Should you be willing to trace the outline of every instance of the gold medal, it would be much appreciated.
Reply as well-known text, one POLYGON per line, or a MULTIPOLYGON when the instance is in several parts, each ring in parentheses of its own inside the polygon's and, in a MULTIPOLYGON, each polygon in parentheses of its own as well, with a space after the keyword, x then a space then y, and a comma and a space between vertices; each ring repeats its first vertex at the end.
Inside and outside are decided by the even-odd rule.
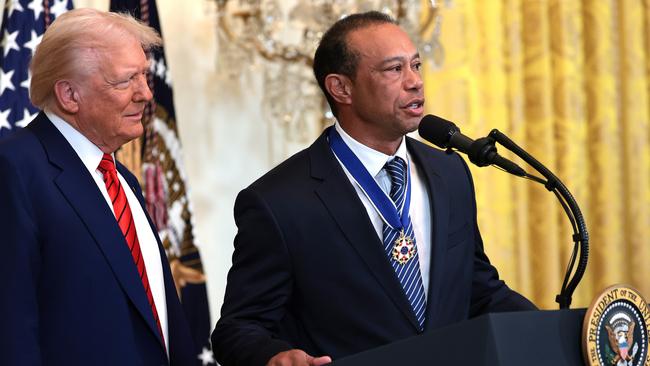
POLYGON ((398 238, 395 240, 394 245, 392 252, 393 259, 398 263, 403 265, 407 263, 411 258, 415 256, 416 252, 416 248, 413 239, 409 236, 405 235, 404 229, 402 229, 398 238))

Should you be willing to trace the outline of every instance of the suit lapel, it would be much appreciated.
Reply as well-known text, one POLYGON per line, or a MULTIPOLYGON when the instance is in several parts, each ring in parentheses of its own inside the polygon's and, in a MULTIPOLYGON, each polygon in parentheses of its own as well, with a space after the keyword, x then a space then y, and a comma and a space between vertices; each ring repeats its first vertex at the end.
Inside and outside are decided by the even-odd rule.
POLYGON ((62 170, 53 180, 65 198, 77 213, 106 259, 112 270, 114 275, 128 297, 154 333, 158 337, 158 331, 136 267, 114 216, 94 181, 74 150, 47 117, 41 112, 37 118, 28 126, 41 141, 51 163, 62 170))
POLYGON ((367 269, 376 279, 400 310, 416 329, 420 327, 396 275, 386 258, 381 241, 378 237, 366 212, 365 207, 358 197, 357 193, 331 151, 326 138, 327 129, 316 142, 309 149, 311 172, 314 179, 322 180, 322 184, 316 189, 316 193, 349 243, 367 265, 367 269))
POLYGON ((419 169, 425 177, 428 194, 430 199, 432 232, 429 283, 425 328, 429 329, 434 322, 431 318, 435 316, 438 304, 441 300, 441 295, 440 291, 443 280, 447 280, 444 275, 445 271, 445 263, 446 239, 448 234, 449 202, 448 188, 441 176, 437 171, 437 167, 431 153, 425 145, 407 138, 407 146, 415 161, 419 169))

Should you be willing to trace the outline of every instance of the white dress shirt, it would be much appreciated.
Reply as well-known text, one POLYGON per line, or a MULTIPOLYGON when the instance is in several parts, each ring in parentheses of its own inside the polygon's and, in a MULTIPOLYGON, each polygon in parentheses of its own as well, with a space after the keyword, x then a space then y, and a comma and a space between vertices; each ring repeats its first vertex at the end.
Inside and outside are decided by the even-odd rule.
MULTIPOLYGON (((407 150, 404 137, 395 155, 390 156, 366 146, 349 136, 341 127, 339 123, 335 123, 336 130, 341 136, 344 142, 352 151, 385 193, 389 194, 392 183, 389 175, 383 168, 387 162, 398 156, 408 163, 411 179, 411 193, 410 214, 413 226, 423 284, 425 291, 425 296, 428 296, 431 244, 431 215, 428 191, 424 183, 424 178, 417 168, 407 150)), ((383 243, 383 220, 345 166, 339 161, 343 169, 353 185, 368 214, 368 215, 379 238, 383 243)))
MULTIPOLYGON (((150 286, 166 345, 167 351, 169 346, 167 311, 166 306, 166 298, 161 258, 157 242, 154 234, 141 205, 130 186, 118 171, 118 177, 124 189, 128 203, 132 213, 137 235, 145 265, 150 286)), ((109 208, 114 214, 112 203, 106 188, 102 173, 97 169, 104 153, 87 138, 57 115, 50 111, 45 111, 46 116, 62 134, 77 154, 93 178, 98 188, 104 197, 109 208)))

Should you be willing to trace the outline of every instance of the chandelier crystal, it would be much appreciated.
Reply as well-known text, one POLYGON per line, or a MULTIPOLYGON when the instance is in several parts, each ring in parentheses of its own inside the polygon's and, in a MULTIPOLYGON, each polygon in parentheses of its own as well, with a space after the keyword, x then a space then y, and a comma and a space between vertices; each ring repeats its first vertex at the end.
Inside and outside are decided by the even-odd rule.
POLYGON ((312 73, 313 56, 324 31, 339 19, 353 13, 374 10, 382 11, 394 17, 412 38, 419 50, 423 61, 436 70, 444 62, 444 50, 439 40, 441 25, 440 6, 451 6, 449 1, 421 0, 215 0, 217 4, 218 53, 218 66, 220 71, 235 79, 247 69, 261 70, 263 74, 263 111, 274 129, 281 128, 286 142, 306 143, 315 137, 314 132, 318 133, 324 125, 331 124, 333 118, 312 73))

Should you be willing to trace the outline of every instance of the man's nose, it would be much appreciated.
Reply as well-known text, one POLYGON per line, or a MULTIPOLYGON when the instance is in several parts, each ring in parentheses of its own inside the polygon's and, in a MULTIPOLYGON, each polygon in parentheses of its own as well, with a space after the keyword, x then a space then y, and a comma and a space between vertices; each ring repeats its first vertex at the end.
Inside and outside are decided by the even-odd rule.
POLYGON ((408 68, 406 72, 407 74, 405 80, 405 88, 411 90, 409 89, 414 89, 418 90, 422 88, 423 86, 423 82, 419 69, 409 68, 408 68))
POLYGON ((148 84, 148 78, 147 74, 140 74, 137 78, 136 85, 136 89, 134 95, 134 101, 141 102, 148 102, 153 98, 153 94, 148 84))

